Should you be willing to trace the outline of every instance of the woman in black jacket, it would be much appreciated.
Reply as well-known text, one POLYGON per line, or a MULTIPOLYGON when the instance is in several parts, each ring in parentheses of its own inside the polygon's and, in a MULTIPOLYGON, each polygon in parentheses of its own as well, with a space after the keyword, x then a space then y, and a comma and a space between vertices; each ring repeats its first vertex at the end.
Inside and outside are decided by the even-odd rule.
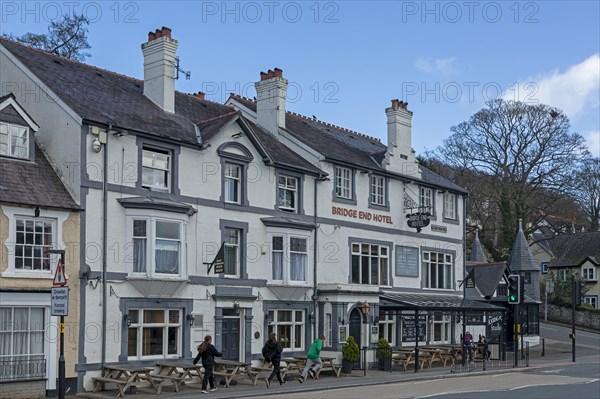
POLYGON ((270 388, 271 381, 276 375, 280 385, 284 385, 286 382, 282 379, 281 374, 280 368, 281 354, 283 349, 278 341, 277 341, 275 333, 271 332, 268 340, 265 344, 262 350, 262 353, 265 359, 268 363, 270 361, 273 365, 273 370, 269 377, 266 380, 266 386, 270 388))
POLYGON ((214 358, 215 356, 222 357, 222 353, 217 350, 212 344, 212 336, 207 335, 202 343, 198 347, 198 354, 193 362, 194 366, 202 357, 202 364, 205 370, 201 390, 202 393, 208 393, 207 388, 207 383, 210 383, 210 391, 216 391, 216 386, 215 388, 213 371, 215 363, 214 358))

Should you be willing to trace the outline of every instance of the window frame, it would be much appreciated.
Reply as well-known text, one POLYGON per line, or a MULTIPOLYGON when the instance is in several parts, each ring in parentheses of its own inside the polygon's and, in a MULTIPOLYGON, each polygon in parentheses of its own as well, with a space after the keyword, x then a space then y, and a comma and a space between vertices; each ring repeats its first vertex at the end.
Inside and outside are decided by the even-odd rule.
POLYGON ((435 200, 434 189, 430 187, 423 186, 419 186, 419 203, 420 211, 425 212, 427 211, 426 207, 429 207, 429 211, 432 217, 435 217, 436 213, 435 212, 435 200), (426 194, 429 193, 429 195, 426 194), (429 205, 426 204, 429 203, 429 205))
POLYGON ((596 309, 599 309, 598 302, 598 296, 596 295, 588 295, 590 296, 585 296, 583 299, 583 303, 591 305, 596 309))
POLYGON ((457 194, 445 191, 443 195, 443 221, 450 223, 458 223, 458 198, 457 194), (448 200, 452 197, 452 201, 448 200))
POLYGON ((137 173, 137 181, 135 187, 141 191, 146 193, 149 191, 155 196, 163 198, 171 198, 172 194, 178 195, 180 194, 179 183, 179 159, 181 150, 180 146, 175 145, 144 137, 138 136, 136 138, 136 144, 138 148, 137 173), (157 150, 169 153, 169 161, 170 167, 169 180, 169 189, 155 189, 149 188, 143 185, 143 160, 144 148, 157 150))
POLYGON ((548 274, 549 272, 549 262, 543 262, 545 261, 541 262, 540 263, 540 270, 541 274, 548 274))
POLYGON ((267 313, 271 321, 268 325, 268 333, 275 332, 280 343, 286 338, 280 333, 279 326, 290 326, 290 338, 288 338, 290 343, 298 341, 296 330, 299 326, 300 330, 299 338, 300 342, 300 346, 292 347, 286 347, 284 343, 282 343, 283 352, 289 352, 304 351, 306 346, 306 337, 307 311, 304 309, 282 307, 282 308, 270 308, 267 313), (279 312, 291 312, 291 321, 278 321, 279 312), (296 321, 296 316, 299 312, 301 315, 301 321, 296 321))
POLYGON ((271 266, 270 280, 275 283, 290 285, 309 285, 310 263, 310 253, 311 255, 310 240, 311 236, 309 234, 274 232, 269 232, 268 235, 270 251, 269 252, 269 259, 271 266), (306 250, 305 254, 306 258, 304 273, 304 280, 293 280, 291 274, 291 269, 292 265, 291 261, 292 245, 291 243, 293 239, 297 239, 304 240, 306 244, 306 250), (282 258, 281 273, 281 279, 275 279, 274 251, 281 254, 282 258), (273 239, 276 237, 282 238, 282 249, 280 250, 274 248, 273 239))
POLYGON ((170 358, 174 359, 183 357, 183 343, 184 335, 183 331, 186 326, 183 319, 184 315, 183 309, 179 308, 174 308, 132 307, 128 309, 127 313, 131 318, 130 311, 138 311, 138 321, 133 321, 130 326, 126 326, 127 341, 126 352, 126 357, 128 361, 170 358), (162 327, 162 353, 144 356, 143 352, 144 344, 144 328, 160 328, 162 327), (144 322, 143 316, 146 311, 163 311, 163 322, 158 323, 144 322), (169 336, 169 329, 177 327, 177 349, 175 354, 169 354, 169 340, 164 338, 169 336), (137 331, 136 344, 136 355, 131 356, 129 353, 129 332, 134 329, 137 331), (176 310, 179 314, 177 323, 171 323, 169 320, 169 313, 176 310))
POLYGON ((0 121, 0 137, 4 135, 1 131, 2 125, 6 125, 7 132, 6 133, 7 140, 6 144, 7 148, 7 153, 5 154, 0 152, 0 156, 18 159, 30 159, 31 149, 30 147, 31 141, 30 127, 15 123, 0 121), (13 145, 13 135, 12 131, 12 127, 17 128, 25 129, 26 141, 24 146, 18 146, 18 148, 25 148, 26 156, 19 156, 14 154, 12 149, 13 145))
POLYGON ((128 252, 126 255, 127 271, 130 277, 135 278, 153 278, 161 280, 179 280, 186 279, 188 275, 187 252, 188 243, 187 240, 187 219, 174 217, 163 212, 154 214, 149 214, 142 211, 128 212, 126 215, 126 235, 128 252), (156 271, 156 241, 161 238, 157 237, 157 223, 170 223, 179 225, 178 273, 162 273, 156 271), (135 239, 142 236, 134 236, 134 226, 136 221, 145 221, 146 225, 145 246, 145 271, 135 271, 136 266, 135 259, 135 239))
POLYGON ((396 315, 385 312, 380 311, 379 318, 377 324, 379 328, 379 339, 384 338, 393 348, 396 344, 396 315))
POLYGON ((222 144, 218 147, 217 152, 220 158, 221 174, 221 192, 219 200, 226 208, 234 209, 241 206, 245 207, 249 206, 248 195, 248 173, 249 165, 254 160, 252 154, 242 143, 229 141, 222 144), (226 176, 225 174, 226 164, 232 164, 240 167, 239 186, 239 202, 226 201, 226 176))
POLYGON ((356 197, 355 190, 356 192, 355 175, 356 171, 352 168, 346 166, 338 165, 334 165, 333 184, 332 194, 334 202, 339 202, 343 203, 356 205, 356 197), (338 193, 338 180, 341 179, 348 181, 348 196, 346 197, 338 193), (339 171, 342 175, 346 171, 348 175, 346 179, 344 176, 338 177, 338 173, 339 171))
MULTIPOLYGON (((4 242, 8 255, 8 265, 4 272, 0 273, 1 277, 53 279, 56 267, 59 257, 57 254, 50 254, 50 270, 25 270, 16 268, 16 252, 17 236, 16 227, 18 218, 38 220, 45 220, 53 222, 53 248, 66 248, 63 238, 63 226, 69 216, 69 212, 53 211, 40 209, 40 214, 37 219, 30 214, 25 214, 30 210, 20 207, 2 206, 2 211, 8 219, 8 237, 4 242)), ((67 279, 69 277, 67 272, 67 279)))
POLYGON ((142 170, 142 178, 141 187, 150 191, 171 192, 172 186, 173 165, 172 161, 173 157, 171 150, 155 147, 157 146, 143 145, 142 150, 142 162, 141 166, 142 170), (144 174, 144 170, 149 170, 156 171, 160 171, 166 175, 166 184, 163 186, 145 185, 143 180, 144 174), (146 153, 159 154, 167 156, 167 169, 156 166, 152 166, 144 165, 144 161, 146 158, 146 153))
POLYGON ((456 274, 456 255, 455 251, 446 251, 435 248, 423 247, 421 251, 421 270, 422 274, 421 283, 422 288, 434 290, 450 291, 455 289, 455 284, 454 277, 456 274), (432 286, 431 279, 431 275, 429 267, 431 264, 431 254, 436 253, 436 258, 442 254, 443 260, 441 263, 437 260, 435 262, 436 266, 436 278, 439 272, 437 269, 442 268, 444 280, 441 288, 437 286, 437 283, 432 286), (450 261, 447 260, 447 256, 450 256, 450 261), (449 288, 446 284, 447 280, 449 283, 449 288), (447 275, 447 269, 449 269, 449 275, 447 275))
POLYGON ((392 286, 392 278, 391 274, 392 260, 391 251, 393 247, 393 243, 351 237, 348 239, 349 251, 349 271, 348 282, 351 284, 368 285, 388 287, 392 286), (373 259, 378 259, 378 279, 377 284, 372 284, 373 268, 373 259), (367 274, 369 280, 366 284, 363 280, 363 259, 368 259, 369 273, 367 274), (356 255, 358 258, 358 282, 354 280, 354 259, 356 255), (382 273, 381 259, 387 259, 385 273, 382 273), (368 254, 363 254, 363 245, 369 245, 368 254), (376 256, 372 254, 372 246, 378 247, 376 256), (382 255, 382 248, 386 248, 386 255, 382 255), (385 276, 385 284, 380 281, 383 276, 385 276), (358 251, 355 251, 354 245, 358 245, 358 251))
POLYGON ((236 279, 248 279, 247 267, 246 250, 247 236, 249 229, 248 223, 231 220, 220 219, 219 226, 221 234, 221 243, 225 243, 228 237, 227 230, 230 229, 238 230, 239 232, 238 252, 237 256, 238 260, 238 269, 235 275, 222 273, 218 274, 221 277, 236 279))
POLYGON ((368 208, 387 211, 391 210, 390 209, 389 198, 389 194, 388 190, 389 186, 389 180, 386 176, 370 173, 368 179, 368 183, 369 187, 368 192, 368 208), (381 182, 381 188, 382 192, 380 196, 382 201, 381 204, 373 202, 373 196, 378 194, 373 194, 374 185, 373 183, 375 179, 379 179, 381 182))
POLYGON ((595 266, 582 266, 582 269, 581 274, 584 281, 597 281, 596 270, 595 266), (590 270, 591 272, 591 278, 590 275, 590 270))
POLYGON ((223 175, 223 194, 224 202, 230 204, 240 205, 242 200, 242 190, 243 168, 241 164, 230 162, 226 162, 222 164, 224 168, 223 175), (230 186, 229 182, 233 182, 235 185, 235 190, 233 190, 237 197, 238 198, 233 200, 229 198, 232 194, 232 190, 229 188, 230 186), (236 172, 237 176, 229 175, 228 172, 232 169, 236 169, 237 173, 236 172))

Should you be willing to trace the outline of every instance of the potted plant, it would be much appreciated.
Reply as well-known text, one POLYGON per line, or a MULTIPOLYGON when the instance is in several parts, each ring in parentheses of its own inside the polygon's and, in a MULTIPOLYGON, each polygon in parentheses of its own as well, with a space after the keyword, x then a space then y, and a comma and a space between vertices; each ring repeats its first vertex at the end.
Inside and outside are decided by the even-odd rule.
POLYGON ((382 370, 390 370, 391 366, 391 356, 392 358, 391 346, 385 338, 381 338, 378 342, 376 353, 376 357, 379 364, 379 368, 382 370))
POLYGON ((359 348, 353 337, 349 336, 346 343, 342 344, 342 372, 347 374, 351 373, 354 363, 358 361, 360 357, 359 352, 359 348))

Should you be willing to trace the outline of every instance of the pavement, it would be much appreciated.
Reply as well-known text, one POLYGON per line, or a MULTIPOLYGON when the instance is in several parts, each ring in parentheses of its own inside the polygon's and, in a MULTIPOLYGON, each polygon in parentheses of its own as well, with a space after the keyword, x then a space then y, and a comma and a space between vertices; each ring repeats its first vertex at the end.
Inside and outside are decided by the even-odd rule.
MULTIPOLYGON (((308 378, 306 382, 302 384, 295 378, 288 377, 287 384, 281 388, 275 380, 268 389, 263 378, 259 378, 257 385, 253 386, 249 378, 243 375, 229 388, 219 384, 217 391, 205 395, 201 395, 199 383, 186 383, 177 394, 169 383, 165 386, 160 396, 175 399, 184 399, 201 397, 212 398, 239 398, 256 396, 275 395, 279 397, 289 393, 306 392, 308 397, 315 396, 309 392, 357 386, 374 385, 434 379, 504 373, 523 372, 533 371, 540 368, 568 364, 572 362, 571 348, 569 343, 546 340, 545 351, 545 356, 541 356, 542 345, 530 348, 529 366, 521 359, 519 367, 514 367, 510 358, 508 362, 492 361, 487 365, 486 372, 482 368, 482 362, 476 362, 474 367, 471 371, 459 367, 456 373, 450 373, 450 366, 436 366, 416 372, 412 369, 406 371, 397 371, 361 370, 354 370, 349 375, 341 374, 340 378, 322 373, 319 381, 308 378)), ((128 392, 124 399, 156 399, 158 395, 151 389, 139 388, 134 392, 128 392)), ((87 392, 75 395, 81 398, 100 399, 115 398, 117 394, 117 389, 95 393, 87 392)), ((591 357, 595 360, 600 357, 600 351, 578 347, 577 360, 582 361, 591 357)))

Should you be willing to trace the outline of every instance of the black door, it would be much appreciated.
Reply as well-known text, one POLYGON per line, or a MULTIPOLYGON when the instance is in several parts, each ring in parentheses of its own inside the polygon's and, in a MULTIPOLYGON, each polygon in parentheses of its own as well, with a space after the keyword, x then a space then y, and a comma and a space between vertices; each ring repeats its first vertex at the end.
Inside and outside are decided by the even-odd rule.
POLYGON ((240 318, 223 318, 222 339, 222 348, 216 348, 220 349, 223 354, 223 359, 238 361, 240 360, 239 356, 240 328, 240 318))
POLYGON ((350 313, 349 330, 349 335, 353 337, 359 347, 361 347, 361 331, 362 319, 360 313, 356 308, 350 313))

